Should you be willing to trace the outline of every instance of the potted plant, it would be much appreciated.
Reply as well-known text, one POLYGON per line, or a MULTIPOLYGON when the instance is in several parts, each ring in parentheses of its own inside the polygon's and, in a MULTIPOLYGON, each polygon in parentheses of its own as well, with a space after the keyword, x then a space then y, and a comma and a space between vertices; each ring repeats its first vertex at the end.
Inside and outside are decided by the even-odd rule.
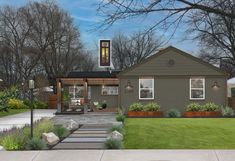
POLYGON ((103 101, 101 107, 102 105, 102 109, 106 109, 107 105, 106 100, 103 101))

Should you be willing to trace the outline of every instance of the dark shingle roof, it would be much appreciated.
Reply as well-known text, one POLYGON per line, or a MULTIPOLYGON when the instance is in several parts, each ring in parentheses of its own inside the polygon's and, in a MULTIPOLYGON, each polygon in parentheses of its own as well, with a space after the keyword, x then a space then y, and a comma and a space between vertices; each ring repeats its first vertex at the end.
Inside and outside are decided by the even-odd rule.
POLYGON ((88 71, 84 72, 78 71, 73 71, 75 72, 70 72, 67 77, 70 78, 116 78, 118 73, 121 71, 110 71, 112 72, 108 71, 88 71))

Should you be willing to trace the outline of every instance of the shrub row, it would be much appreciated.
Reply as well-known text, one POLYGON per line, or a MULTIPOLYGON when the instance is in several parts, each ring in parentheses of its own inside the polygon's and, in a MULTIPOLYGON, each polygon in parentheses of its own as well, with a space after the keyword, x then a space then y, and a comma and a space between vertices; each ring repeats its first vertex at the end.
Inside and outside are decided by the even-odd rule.
POLYGON ((217 105, 213 103, 208 103, 201 105, 197 103, 191 103, 187 106, 186 111, 218 111, 220 110, 220 106, 217 105))
POLYGON ((133 103, 131 106, 130 104, 129 111, 159 111, 160 109, 160 105, 159 105, 156 103, 152 102, 145 105, 142 104, 138 102, 139 103, 133 103))
MULTIPOLYGON (((202 105, 198 104, 200 103, 191 103, 186 107, 186 111, 196 111, 194 112, 201 111, 221 111, 222 116, 228 117, 233 116, 234 116, 234 112, 232 108, 226 106, 226 107, 221 106, 217 105, 214 103, 209 102, 202 105)), ((156 103, 154 103, 152 102, 145 105, 142 104, 138 102, 139 103, 134 103, 131 105, 130 106, 128 110, 131 111, 158 111, 160 110, 160 106, 156 103)), ((181 117, 181 113, 176 109, 172 109, 168 111, 167 114, 168 117, 181 117)), ((117 121, 124 121, 124 116, 120 115, 119 115, 116 117, 117 121)))
MULTIPOLYGON (((7 108, 14 109, 23 109, 30 108, 31 106, 31 102, 30 100, 26 100, 22 101, 22 100, 14 98, 10 98, 12 99, 9 99, 6 105, 7 105, 7 108)), ((33 108, 36 109, 46 109, 48 107, 47 103, 37 100, 33 101, 33 108)))

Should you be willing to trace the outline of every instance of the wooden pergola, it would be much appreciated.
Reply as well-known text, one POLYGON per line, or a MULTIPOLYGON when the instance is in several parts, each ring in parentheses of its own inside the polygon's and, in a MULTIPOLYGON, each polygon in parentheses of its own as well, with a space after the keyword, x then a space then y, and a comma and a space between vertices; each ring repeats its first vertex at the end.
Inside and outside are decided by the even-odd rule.
POLYGON ((84 87, 84 94, 83 92, 84 100, 84 104, 87 104, 88 102, 88 86, 97 85, 119 85, 119 79, 117 78, 57 78, 57 104, 58 112, 61 112, 62 107, 62 89, 63 85, 79 85, 84 87))

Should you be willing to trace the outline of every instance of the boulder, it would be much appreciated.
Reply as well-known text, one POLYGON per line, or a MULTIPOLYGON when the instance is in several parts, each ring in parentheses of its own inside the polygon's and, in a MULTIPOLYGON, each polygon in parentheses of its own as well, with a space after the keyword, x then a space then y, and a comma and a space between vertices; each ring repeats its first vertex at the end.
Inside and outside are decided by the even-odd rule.
POLYGON ((5 151, 5 150, 3 146, 0 146, 0 151, 5 151))
POLYGON ((116 131, 114 131, 110 134, 109 139, 113 139, 122 141, 123 139, 123 135, 122 134, 115 130, 116 131))
POLYGON ((75 121, 71 119, 69 121, 65 123, 64 127, 71 131, 71 130, 75 130, 79 128, 79 124, 75 121))
POLYGON ((53 146, 54 145, 58 143, 59 141, 59 137, 54 134, 55 133, 49 132, 51 133, 43 133, 42 135, 43 139, 45 142, 46 143, 49 145, 53 146))

